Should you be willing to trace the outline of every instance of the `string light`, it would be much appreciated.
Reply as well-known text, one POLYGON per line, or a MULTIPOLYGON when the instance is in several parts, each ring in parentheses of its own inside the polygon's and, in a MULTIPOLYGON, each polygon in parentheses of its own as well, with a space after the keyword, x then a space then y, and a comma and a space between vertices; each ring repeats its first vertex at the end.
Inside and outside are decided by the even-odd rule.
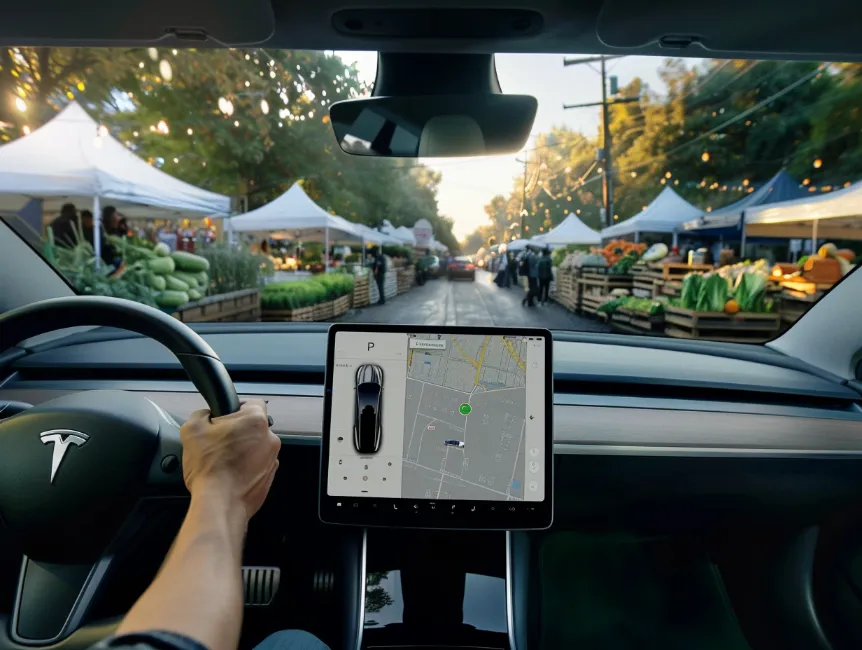
POLYGON ((145 65, 143 61, 140 61, 138 65, 139 68, 143 69, 145 65))
POLYGON ((264 115, 268 114, 269 112, 269 106, 268 102, 264 99, 262 99, 260 103, 260 108, 264 115))
POLYGON ((24 135, 29 135, 31 132, 31 130, 29 126, 28 125, 24 125, 22 128, 22 131, 24 135))
POLYGON ((178 163, 179 162, 179 158, 178 157, 174 157, 173 160, 174 163, 178 163))
POLYGON ((172 68, 170 64, 166 59, 162 59, 159 64, 159 71, 161 76, 165 81, 170 82, 172 79, 172 68))
MULTIPOLYGON (((155 47, 151 47, 147 49, 148 56, 149 56, 151 60, 156 61, 158 60, 158 51, 155 47)), ((139 66, 143 68, 143 65, 139 66)))
POLYGON ((234 126, 237 127, 239 127, 240 123, 238 120, 235 120, 234 122, 234 126))
POLYGON ((822 159, 818 158, 813 161, 813 166, 815 169, 819 169, 823 164, 822 159))
POLYGON ((665 178, 670 179, 672 177, 672 173, 669 171, 667 171, 665 175, 665 178))
POLYGON ((745 178, 742 183, 743 185, 743 186, 747 187, 748 186, 750 182, 748 178, 745 178))
POLYGON ((632 171, 631 173, 631 177, 634 178, 638 177, 637 176, 637 172, 636 171, 632 171))
POLYGON ((137 131, 133 131, 133 136, 137 138, 138 136, 139 138, 139 132, 137 131))
POLYGON ((710 158, 710 156, 709 152, 705 151, 704 151, 701 156, 701 160, 704 162, 709 162, 710 158))
POLYGON ((187 130, 187 134, 189 135, 193 135, 193 130, 192 128, 188 128, 187 130))
POLYGON ((169 129, 168 125, 165 120, 160 120, 156 126, 156 130, 160 133, 165 135, 169 134, 169 129))
POLYGON ((810 178, 805 178, 804 180, 803 178, 802 184, 805 186, 809 185, 811 181, 810 178))
POLYGON ((22 112, 26 112, 27 110, 27 105, 25 101, 19 97, 15 97, 15 104, 18 111, 22 112))

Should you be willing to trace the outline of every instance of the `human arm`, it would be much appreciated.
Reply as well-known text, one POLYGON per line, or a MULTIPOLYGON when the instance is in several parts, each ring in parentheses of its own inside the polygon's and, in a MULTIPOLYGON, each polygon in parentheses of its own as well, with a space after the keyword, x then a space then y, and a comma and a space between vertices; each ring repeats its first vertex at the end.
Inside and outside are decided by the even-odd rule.
POLYGON ((184 478, 191 495, 189 510, 173 545, 155 580, 136 603, 119 626, 118 635, 157 631, 174 632, 196 641, 209 650, 237 650, 242 618, 241 564, 243 540, 249 518, 260 508, 271 486, 278 463, 279 440, 269 429, 265 405, 261 400, 250 400, 236 413, 210 420, 208 411, 196 411, 182 427, 184 478))

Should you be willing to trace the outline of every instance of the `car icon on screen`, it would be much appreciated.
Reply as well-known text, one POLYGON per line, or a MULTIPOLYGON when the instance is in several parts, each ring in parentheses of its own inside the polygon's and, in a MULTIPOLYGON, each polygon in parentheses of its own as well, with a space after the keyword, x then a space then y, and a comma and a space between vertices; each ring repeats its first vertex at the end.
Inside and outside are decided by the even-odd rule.
POLYGON ((451 446, 459 448, 464 448, 464 442, 460 440, 445 440, 443 445, 450 446, 451 446))
POLYGON ((359 454, 373 454, 379 451, 382 437, 382 423, 381 419, 383 380, 383 371, 380 366, 373 364, 363 364, 358 367, 355 378, 356 388, 356 399, 354 419, 354 443, 356 450, 359 454))

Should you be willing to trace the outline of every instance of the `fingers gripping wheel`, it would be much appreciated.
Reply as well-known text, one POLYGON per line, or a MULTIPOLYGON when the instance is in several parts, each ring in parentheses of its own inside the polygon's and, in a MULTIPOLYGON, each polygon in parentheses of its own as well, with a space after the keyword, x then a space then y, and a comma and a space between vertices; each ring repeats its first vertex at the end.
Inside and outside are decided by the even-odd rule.
MULTIPOLYGON (((166 484, 182 487, 182 473, 176 460, 182 456, 178 424, 156 405, 141 396, 122 391, 86 391, 61 397, 0 421, 0 516, 26 554, 15 606, 12 633, 21 643, 53 643, 70 635, 80 625, 110 569, 116 543, 141 522, 140 512, 153 512, 140 499, 166 484), (58 607, 46 608, 40 598, 57 589, 58 607)), ((108 326, 131 330, 159 341, 174 353, 216 417, 238 411, 240 403, 228 373, 214 351, 191 329, 160 311, 130 301, 97 297, 75 297, 43 301, 0 316, 0 352, 29 337, 53 330, 77 326, 108 326)))

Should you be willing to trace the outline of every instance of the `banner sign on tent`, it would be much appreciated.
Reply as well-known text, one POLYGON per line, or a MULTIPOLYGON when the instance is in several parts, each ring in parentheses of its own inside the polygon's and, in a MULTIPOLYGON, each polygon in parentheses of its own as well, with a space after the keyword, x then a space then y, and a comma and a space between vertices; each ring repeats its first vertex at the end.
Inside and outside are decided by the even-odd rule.
POLYGON ((430 247, 433 236, 433 226, 427 219, 421 219, 414 224, 413 233, 416 247, 421 248, 426 248, 430 247))

